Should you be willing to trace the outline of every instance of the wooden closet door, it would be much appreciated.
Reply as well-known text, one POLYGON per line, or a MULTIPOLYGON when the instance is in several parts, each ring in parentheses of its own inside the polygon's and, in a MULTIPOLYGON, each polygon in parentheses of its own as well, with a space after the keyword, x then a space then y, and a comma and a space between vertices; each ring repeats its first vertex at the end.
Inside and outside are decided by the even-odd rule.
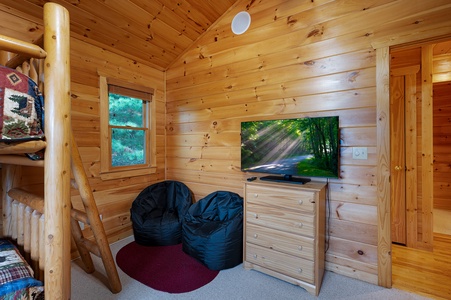
POLYGON ((417 113, 417 74, 420 70, 419 64, 407 67, 391 69, 390 88, 391 155, 391 189, 392 203, 391 201, 392 221, 391 234, 393 242, 411 247, 416 247, 418 231, 418 218, 417 214, 418 210, 418 167, 417 154, 418 150, 417 143, 418 130, 417 113))
POLYGON ((428 97, 424 94, 423 89, 428 90, 424 86, 420 65, 412 65, 407 67, 394 68, 391 70, 390 85, 391 160, 391 213, 392 223, 391 232, 392 242, 415 248, 429 250, 432 246, 432 236, 431 232, 432 226, 432 199, 429 195, 427 186, 433 181, 429 177, 430 164, 427 157, 432 148, 428 144, 429 136, 428 131, 432 124, 429 117, 430 113, 428 97))
POLYGON ((392 198, 391 205, 391 216, 392 220, 391 233, 392 242, 405 245, 407 240, 406 223, 406 202, 405 151, 405 76, 392 76, 390 84, 390 109, 391 139, 391 194, 392 198))

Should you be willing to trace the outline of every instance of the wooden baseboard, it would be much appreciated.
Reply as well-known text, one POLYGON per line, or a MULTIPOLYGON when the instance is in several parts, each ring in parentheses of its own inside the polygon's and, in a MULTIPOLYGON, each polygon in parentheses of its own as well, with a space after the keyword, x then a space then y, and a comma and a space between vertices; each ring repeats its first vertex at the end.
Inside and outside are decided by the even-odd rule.
POLYGON ((439 233, 433 233, 433 236, 434 240, 438 239, 444 241, 450 242, 451 244, 451 235, 439 233))

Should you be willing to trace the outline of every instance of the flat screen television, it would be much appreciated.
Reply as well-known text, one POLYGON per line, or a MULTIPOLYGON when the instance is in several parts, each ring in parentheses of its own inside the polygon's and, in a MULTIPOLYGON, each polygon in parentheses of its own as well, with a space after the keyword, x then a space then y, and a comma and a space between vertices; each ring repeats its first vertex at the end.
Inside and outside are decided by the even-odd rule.
POLYGON ((310 181, 312 177, 335 178, 339 177, 339 116, 320 117, 251 121, 241 122, 241 171, 248 172, 268 173, 272 175, 260 177, 261 180, 281 181, 302 184, 310 181))

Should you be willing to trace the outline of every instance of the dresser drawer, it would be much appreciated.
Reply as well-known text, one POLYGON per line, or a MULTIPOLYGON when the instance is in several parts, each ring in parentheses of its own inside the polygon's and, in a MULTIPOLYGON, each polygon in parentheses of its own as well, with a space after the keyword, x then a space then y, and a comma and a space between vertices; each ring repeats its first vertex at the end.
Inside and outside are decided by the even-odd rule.
POLYGON ((314 239, 272 229, 266 228, 251 224, 246 225, 246 242, 259 245, 269 249, 304 258, 310 260, 314 260, 314 239))
POLYGON ((277 272, 309 283, 314 284, 314 263, 315 262, 272 250, 248 243, 246 243, 246 261, 277 272))
POLYGON ((314 227, 315 215, 307 213, 303 214, 285 209, 282 209, 271 206, 265 206, 258 204, 250 203, 246 203, 246 222, 266 227, 284 231, 296 234, 306 235, 304 236, 314 237, 314 227))
POLYGON ((308 191, 293 190, 288 188, 278 188, 261 186, 256 186, 248 185, 246 191, 246 202, 253 203, 257 203, 299 211, 315 212, 316 203, 317 193, 308 191))

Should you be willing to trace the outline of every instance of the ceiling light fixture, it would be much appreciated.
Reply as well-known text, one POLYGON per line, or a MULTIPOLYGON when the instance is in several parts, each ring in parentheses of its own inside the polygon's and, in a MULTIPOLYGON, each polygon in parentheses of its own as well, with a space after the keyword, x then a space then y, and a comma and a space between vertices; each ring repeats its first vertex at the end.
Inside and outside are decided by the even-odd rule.
POLYGON ((237 13, 233 19, 231 24, 231 28, 233 33, 238 35, 242 34, 247 31, 250 25, 251 21, 251 17, 249 13, 245 11, 240 11, 242 12, 237 13))

